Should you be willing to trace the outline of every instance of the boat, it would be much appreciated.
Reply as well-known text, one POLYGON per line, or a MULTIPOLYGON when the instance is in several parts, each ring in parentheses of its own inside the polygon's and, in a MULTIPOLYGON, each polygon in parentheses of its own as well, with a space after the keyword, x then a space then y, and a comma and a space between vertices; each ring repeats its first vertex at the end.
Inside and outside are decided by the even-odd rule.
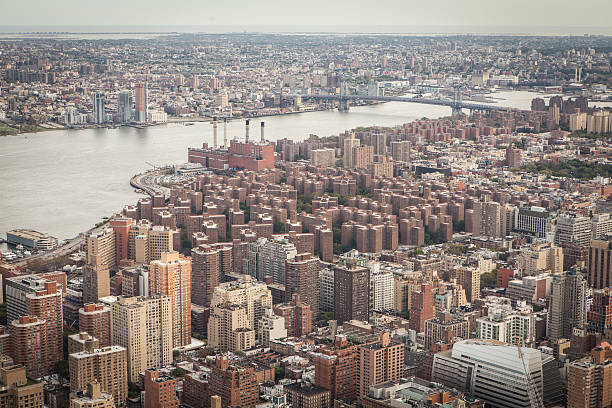
POLYGON ((191 122, 187 122, 186 124, 185 122, 185 126, 191 126, 195 124, 191 122))
POLYGON ((18 244, 16 247, 17 250, 23 250, 24 248, 25 247, 21 244, 18 244))

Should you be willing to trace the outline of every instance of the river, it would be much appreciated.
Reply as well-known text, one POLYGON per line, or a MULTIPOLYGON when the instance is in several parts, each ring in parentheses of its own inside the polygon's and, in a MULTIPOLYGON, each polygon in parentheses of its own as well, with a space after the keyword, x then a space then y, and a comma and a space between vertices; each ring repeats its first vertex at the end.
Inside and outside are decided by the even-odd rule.
MULTIPOLYGON (((126 204, 134 204, 139 197, 129 185, 130 176, 150 168, 149 163, 155 165, 183 163, 187 161, 187 148, 198 146, 203 142, 212 143, 212 126, 208 123, 196 123, 192 127, 179 124, 167 124, 139 130, 134 128, 63 130, 0 137, 0 236, 4 237, 6 231, 17 228, 31 228, 64 239, 70 238, 90 228, 103 217, 119 211, 126 204)), ((265 121, 265 135, 268 140, 287 138, 300 141, 312 133, 321 136, 336 135, 345 130, 360 126, 390 126, 402 124, 423 117, 436 118, 450 115, 450 108, 446 107, 396 102, 351 108, 349 112, 325 111, 251 119, 251 137, 259 139, 259 121, 265 121)), ((529 109, 531 99, 539 95, 531 92, 498 92, 493 95, 501 105, 529 109)), ((232 121, 228 127, 228 136, 244 137, 244 121, 232 121)), ((223 127, 219 125, 219 142, 223 137, 223 127)))

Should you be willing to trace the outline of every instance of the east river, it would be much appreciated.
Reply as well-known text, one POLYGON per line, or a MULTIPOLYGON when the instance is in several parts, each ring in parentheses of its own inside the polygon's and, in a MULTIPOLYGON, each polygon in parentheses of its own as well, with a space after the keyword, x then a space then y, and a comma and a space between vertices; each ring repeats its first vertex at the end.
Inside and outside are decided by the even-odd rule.
MULTIPOLYGON (((179 124, 167 124, 141 129, 126 127, 111 129, 60 130, 0 137, 0 236, 4 238, 6 231, 16 228, 28 228, 47 233, 62 239, 70 238, 90 228, 102 218, 121 210, 125 204, 134 204, 139 196, 129 184, 129 179, 135 174, 151 168, 148 163, 155 165, 184 163, 187 159, 187 148, 199 146, 204 142, 212 143, 212 127, 209 123, 196 122, 192 127, 179 124)), ((361 126, 388 126, 399 125, 423 117, 436 118, 450 115, 450 108, 446 107, 396 102, 351 108, 349 112, 325 111, 251 119, 251 138, 259 139, 259 121, 265 121, 265 135, 268 140, 287 138, 300 141, 312 134, 320 136, 336 135, 345 130, 361 126)), ((491 95, 502 106, 529 109, 531 99, 539 95, 531 92, 499 92, 491 95)), ((244 137, 244 120, 235 120, 228 125, 228 138, 244 137)), ((219 143, 223 137, 223 127, 219 125, 219 143)))

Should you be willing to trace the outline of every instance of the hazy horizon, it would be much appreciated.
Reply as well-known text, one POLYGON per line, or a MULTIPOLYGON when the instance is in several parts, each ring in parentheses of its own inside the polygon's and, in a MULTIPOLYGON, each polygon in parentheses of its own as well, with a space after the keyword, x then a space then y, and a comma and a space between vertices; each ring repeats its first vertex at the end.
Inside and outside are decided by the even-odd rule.
POLYGON ((347 34, 415 34, 419 35, 428 34, 457 35, 546 35, 612 35, 612 26, 599 26, 515 25, 381 25, 313 25, 309 24, 295 25, 240 25, 210 24, 206 25, 174 24, 126 25, 118 24, 84 25, 31 25, 0 25, 0 33, 10 34, 31 33, 176 33, 186 34, 191 33, 215 34, 228 33, 324 33, 347 34))
POLYGON ((412 27, 463 28, 462 32, 470 32, 481 27, 501 29, 506 28, 558 28, 566 31, 574 28, 599 29, 604 33, 611 33, 609 18, 612 14, 612 2, 608 0, 583 0, 578 8, 573 0, 515 0, 511 2, 492 2, 488 0, 431 0, 424 3, 406 0, 383 0, 375 2, 361 0, 343 1, 312 0, 304 3, 282 2, 273 0, 220 2, 196 0, 176 0, 171 3, 158 0, 135 0, 128 2, 120 0, 108 0, 104 3, 73 0, 64 0, 59 8, 57 3, 44 0, 34 0, 30 2, 10 2, 0 6, 0 26, 23 27, 105 26, 206 27, 210 29, 217 27, 288 27, 294 29, 304 27, 334 27, 334 31, 343 27, 357 27, 359 32, 368 27, 412 27))

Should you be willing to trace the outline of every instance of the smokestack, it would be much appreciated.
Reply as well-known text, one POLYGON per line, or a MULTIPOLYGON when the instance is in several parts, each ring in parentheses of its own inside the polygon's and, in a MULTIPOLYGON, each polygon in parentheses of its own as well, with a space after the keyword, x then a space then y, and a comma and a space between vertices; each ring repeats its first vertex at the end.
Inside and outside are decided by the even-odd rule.
POLYGON ((217 119, 215 116, 213 119, 213 148, 215 148, 216 149, 218 145, 218 130, 217 119))
POLYGON ((246 126, 245 133, 245 142, 248 143, 249 141, 249 136, 250 120, 247 119, 246 121, 245 128, 246 126))
POLYGON ((575 70, 575 77, 574 82, 578 82, 578 67, 576 67, 575 70))
POLYGON ((262 120, 261 125, 261 142, 263 143, 265 142, 264 129, 264 123, 262 120))
POLYGON ((224 118, 224 147, 227 149, 229 147, 228 143, 227 128, 228 126, 227 122, 227 118, 224 118))

